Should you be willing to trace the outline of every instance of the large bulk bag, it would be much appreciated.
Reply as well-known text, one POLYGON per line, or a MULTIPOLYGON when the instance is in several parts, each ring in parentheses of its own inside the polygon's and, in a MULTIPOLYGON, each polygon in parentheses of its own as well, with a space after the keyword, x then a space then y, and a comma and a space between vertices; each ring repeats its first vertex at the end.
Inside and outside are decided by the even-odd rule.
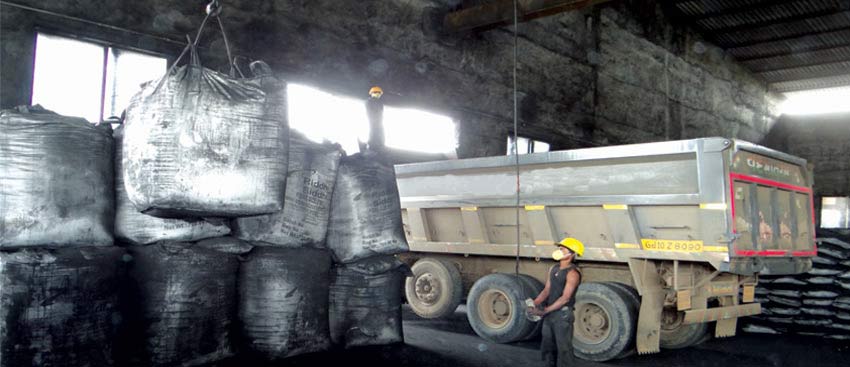
POLYGON ((233 354, 233 337, 235 329, 238 259, 237 255, 218 251, 214 246, 210 247, 201 244, 170 242, 164 242, 146 246, 136 246, 128 248, 131 259, 128 266, 129 279, 122 292, 122 307, 126 321, 122 334, 124 354, 127 358, 121 365, 146 366, 200 365, 228 357, 233 354))
POLYGON ((381 254, 389 255, 409 251, 403 228, 399 196, 394 171, 391 165, 383 161, 380 155, 368 152, 355 154, 341 159, 332 201, 327 240, 327 245, 333 252, 335 261, 345 263, 381 254))
POLYGON ((328 324, 328 292, 331 260, 327 251, 309 248, 295 249, 268 247, 256 247, 247 256, 239 270, 239 314, 243 338, 248 352, 264 359, 275 360, 306 353, 316 352, 329 349, 330 343, 328 324))
POLYGON ((338 145, 313 143, 298 133, 292 132, 289 145, 289 164, 283 211, 268 215, 238 218, 234 222, 234 232, 236 237, 253 242, 262 242, 268 245, 287 247, 324 247, 332 196, 340 158, 342 153, 338 145))
POLYGON ((120 319, 117 309, 118 276, 122 249, 114 247, 91 247, 87 248, 43 249, 25 249, 15 252, 0 252, 0 367, 38 366, 43 367, 65 366, 96 367, 112 365, 112 344, 115 332, 114 323, 120 319))
POLYGON ((373 345, 382 345, 403 342, 402 317, 401 307, 404 279, 411 275, 409 267, 392 256, 379 256, 352 263, 335 265, 332 274, 329 303, 329 313, 331 338, 334 344, 346 347, 373 345))
POLYGON ((162 217, 194 216, 199 217, 230 217, 256 215, 281 211, 283 204, 283 186, 286 178, 288 146, 288 128, 285 109, 285 86, 271 75, 248 79, 237 79, 203 67, 193 62, 166 74, 161 81, 150 83, 132 99, 126 111, 123 162, 125 186, 128 196, 139 212, 162 217))
POLYGON ((37 106, 0 111, 0 247, 56 245, 54 246, 108 246, 113 244, 112 230, 114 213, 112 153, 113 143, 111 127, 107 124, 96 126, 80 118, 61 116, 37 106))
POLYGON ((223 236, 230 233, 230 229, 224 221, 198 219, 190 220, 158 218, 140 213, 130 201, 125 190, 122 172, 122 146, 124 131, 124 127, 120 127, 114 131, 115 145, 115 200, 116 204, 115 217, 115 236, 118 240, 134 244, 149 244, 161 241, 175 241, 190 242, 208 238, 223 236))

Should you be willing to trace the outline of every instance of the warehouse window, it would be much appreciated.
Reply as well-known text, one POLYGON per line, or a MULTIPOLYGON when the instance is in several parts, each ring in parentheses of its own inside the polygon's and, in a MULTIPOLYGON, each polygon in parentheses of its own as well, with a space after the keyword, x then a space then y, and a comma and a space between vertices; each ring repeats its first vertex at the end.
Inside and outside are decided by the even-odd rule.
POLYGON ((92 122, 98 122, 110 116, 119 116, 143 82, 159 78, 166 71, 166 59, 67 38, 39 33, 37 37, 33 84, 32 104, 39 104, 48 109, 63 115, 82 117, 92 122))
POLYGON ((289 121, 291 128, 305 134, 309 139, 319 142, 326 140, 339 143, 347 153, 352 154, 359 151, 358 140, 365 142, 368 138, 368 120, 364 101, 335 95, 307 86, 296 84, 288 84, 287 89, 289 121))
POLYGON ((454 152, 457 147, 457 139, 454 121, 450 117, 415 109, 384 107, 384 124, 386 143, 387 147, 427 153, 447 153, 454 152))
MULTIPOLYGON (((518 136, 517 150, 519 154, 524 154, 546 152, 550 151, 550 144, 542 141, 536 140, 531 139, 526 137, 518 136)), ((514 136, 510 134, 507 139, 507 155, 513 154, 513 146, 514 136)))
MULTIPOLYGON (((304 134, 312 140, 319 142, 324 140, 339 143, 347 153, 351 154, 359 151, 359 142, 367 142, 369 135, 369 124, 364 100, 339 96, 314 88, 297 84, 289 84, 287 88, 290 127, 304 134)), ((385 107, 383 120, 387 147, 414 151, 432 153, 440 153, 453 152, 457 144, 454 122, 449 117, 414 109, 385 107)))
POLYGON ((781 105, 781 112, 785 114, 794 115, 806 115, 845 112, 850 111, 850 96, 850 87, 840 87, 838 88, 833 88, 785 93, 786 100, 781 105))
POLYGON ((821 220, 821 228, 850 228, 850 197, 822 197, 821 220))

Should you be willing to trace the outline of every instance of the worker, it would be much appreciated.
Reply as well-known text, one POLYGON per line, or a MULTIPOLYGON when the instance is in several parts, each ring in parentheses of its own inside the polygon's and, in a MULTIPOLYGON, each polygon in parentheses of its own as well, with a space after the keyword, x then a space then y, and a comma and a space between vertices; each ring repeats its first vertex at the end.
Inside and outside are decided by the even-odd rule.
POLYGON ((583 256, 584 246, 580 241, 574 238, 566 238, 557 244, 557 249, 553 252, 552 258, 559 263, 550 268, 545 286, 541 293, 533 300, 534 306, 529 309, 529 313, 543 318, 541 349, 543 359, 546 366, 553 367, 575 366, 575 360, 572 343, 573 331, 575 296, 576 291, 581 281, 581 274, 575 263, 576 256, 583 256))
MULTIPOLYGON (((383 92, 381 88, 376 85, 369 90, 369 98, 366 104, 370 130, 369 135, 368 145, 366 148, 373 151, 380 151, 384 149, 385 139, 383 125, 383 113, 384 109, 383 102, 381 99, 383 92)), ((365 150, 363 145, 361 144, 361 151, 365 150)))

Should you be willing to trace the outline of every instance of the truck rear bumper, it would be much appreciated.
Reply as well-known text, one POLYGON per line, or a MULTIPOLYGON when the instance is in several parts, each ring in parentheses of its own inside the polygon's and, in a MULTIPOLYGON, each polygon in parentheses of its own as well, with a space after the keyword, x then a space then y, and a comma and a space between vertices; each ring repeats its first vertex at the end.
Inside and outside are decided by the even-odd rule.
POLYGON ((691 310, 685 311, 683 322, 685 324, 702 323, 754 315, 761 314, 761 304, 757 303, 752 303, 740 305, 697 310, 691 310))
POLYGON ((730 273, 749 276, 757 273, 761 275, 781 275, 798 274, 808 272, 812 267, 812 262, 811 257, 778 257, 774 258, 766 257, 735 257, 728 264, 728 270, 722 267, 721 270, 726 271, 730 273))

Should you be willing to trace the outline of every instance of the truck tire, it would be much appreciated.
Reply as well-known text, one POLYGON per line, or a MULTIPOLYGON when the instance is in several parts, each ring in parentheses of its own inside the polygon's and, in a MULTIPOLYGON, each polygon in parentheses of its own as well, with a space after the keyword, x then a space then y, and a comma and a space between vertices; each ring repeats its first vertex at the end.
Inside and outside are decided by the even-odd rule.
MULTIPOLYGON (((639 315, 641 300, 640 296, 636 289, 628 285, 617 282, 605 282, 606 285, 615 289, 621 292, 621 294, 625 295, 634 316, 633 318, 635 323, 634 330, 637 331, 637 322, 639 315)), ((616 357, 616 359, 625 358, 633 355, 637 352, 635 342, 636 334, 631 342, 630 340, 629 347, 625 351, 616 357)))
POLYGON ((406 279, 405 284, 405 296, 407 301, 414 313, 423 318, 429 319, 442 318, 453 314, 461 300, 463 292, 460 274, 456 266, 452 263, 432 258, 424 258, 417 261, 412 267, 413 276, 406 279))
POLYGON ((637 316, 632 310, 631 302, 625 294, 611 286, 603 283, 586 283, 580 285, 576 295, 574 334, 573 342, 576 356, 585 360, 598 361, 606 361, 614 359, 627 352, 634 341, 637 316))
POLYGON ((660 341, 660 347, 667 349, 679 349, 689 347, 698 344, 707 340, 706 336, 708 333, 708 323, 683 324, 681 323, 684 313, 678 311, 673 308, 665 308, 663 312, 660 341))
POLYGON ((524 300, 529 297, 526 288, 515 275, 498 273, 488 275, 475 282, 471 289, 467 298, 467 315, 469 323, 477 335, 489 341, 497 343, 508 343, 522 340, 536 327, 536 323, 526 319, 524 300))
MULTIPOLYGON (((544 288, 544 284, 535 278, 525 274, 519 274, 520 280, 525 285, 527 297, 525 298, 536 298, 544 288)), ((542 320, 540 321, 531 323, 532 326, 528 332, 521 340, 527 340, 539 337, 542 329, 542 320)))

